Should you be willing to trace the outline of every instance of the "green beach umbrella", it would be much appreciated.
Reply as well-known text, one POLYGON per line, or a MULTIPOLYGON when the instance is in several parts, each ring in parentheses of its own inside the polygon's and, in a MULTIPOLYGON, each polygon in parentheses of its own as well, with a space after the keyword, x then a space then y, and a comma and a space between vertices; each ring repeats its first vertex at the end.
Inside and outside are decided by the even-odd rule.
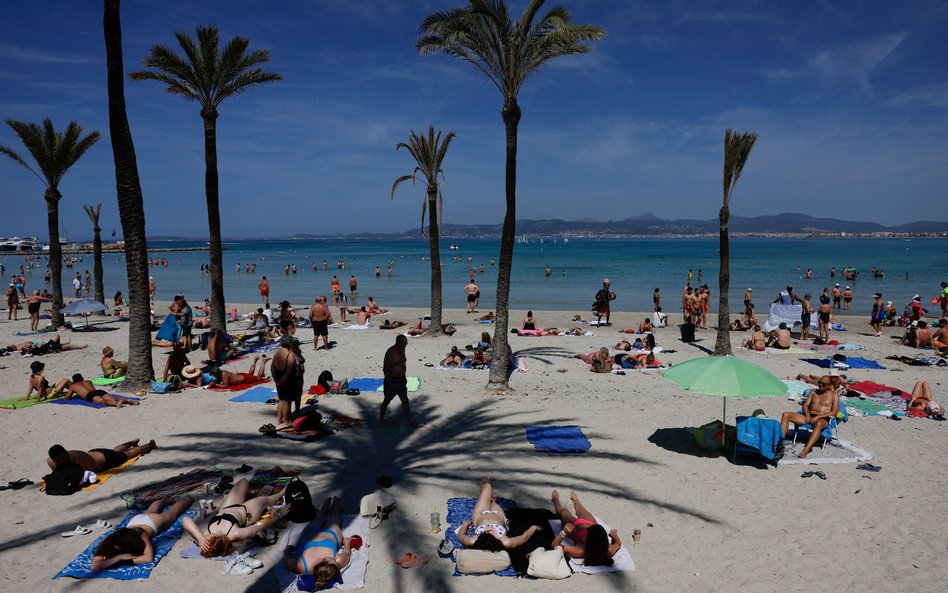
MULTIPOLYGON (((785 383, 765 369, 753 363, 731 356, 711 356, 689 360, 674 366, 662 373, 663 376, 687 390, 702 394, 724 396, 724 414, 721 422, 726 424, 726 398, 749 398, 782 396, 788 391, 785 383)), ((722 446, 725 433, 722 429, 722 446)))

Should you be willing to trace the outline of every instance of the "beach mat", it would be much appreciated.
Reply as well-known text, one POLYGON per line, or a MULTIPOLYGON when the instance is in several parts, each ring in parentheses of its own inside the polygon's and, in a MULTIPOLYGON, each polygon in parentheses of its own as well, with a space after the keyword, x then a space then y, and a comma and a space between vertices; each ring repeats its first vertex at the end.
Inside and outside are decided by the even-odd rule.
POLYGON ((176 497, 186 494, 206 483, 217 483, 226 472, 218 468, 195 468, 185 473, 182 473, 158 483, 150 484, 122 494, 121 497, 125 502, 128 508, 145 508, 150 504, 167 496, 176 497))
MULTIPOLYGON (((96 409, 111 407, 105 404, 101 404, 84 400, 77 397, 69 399, 62 398, 48 401, 43 403, 66 405, 72 405, 88 407, 96 409)), ((128 401, 140 401, 140 398, 129 396, 124 396, 116 394, 109 394, 114 398, 127 400, 128 401)))
MULTIPOLYGON (((352 550, 348 568, 342 572, 339 579, 324 589, 359 589, 364 587, 372 531, 369 527, 369 518, 350 514, 343 514, 340 518, 341 527, 344 538, 359 535, 364 542, 360 550, 352 550)), ((295 593, 301 591, 315 591, 315 583, 312 576, 297 575, 289 571, 283 562, 274 562, 271 569, 275 574, 281 593, 295 593)), ((319 530, 319 519, 310 524, 290 523, 277 544, 276 557, 281 559, 287 546, 292 545, 298 549, 319 530)))
POLYGON ((250 497, 256 497, 262 489, 267 486, 271 486, 275 488, 285 486, 293 477, 298 476, 302 471, 298 469, 291 469, 285 470, 278 466, 268 469, 257 469, 248 480, 250 497))
POLYGON ((891 392, 904 391, 894 387, 888 386, 871 381, 862 381, 853 383, 848 386, 849 389, 866 395, 871 396, 879 392, 891 392))
MULTIPOLYGON (((373 378, 353 378, 348 380, 348 389, 358 389, 362 392, 383 392, 383 378, 373 378)), ((407 379, 407 390, 410 392, 417 392, 421 384, 421 378, 408 376, 407 379)))
POLYGON ((257 379, 245 381, 244 383, 225 387, 221 386, 210 386, 206 389, 214 391, 242 391, 254 386, 271 381, 270 378, 264 378, 262 379, 257 379))
POLYGON ((99 376, 91 380, 94 385, 101 386, 108 386, 117 384, 121 383, 125 380, 125 376, 114 378, 108 378, 103 376, 99 376))
POLYGON ((257 386, 252 388, 245 392, 229 399, 228 401, 241 403, 246 402, 265 403, 269 400, 277 397, 277 391, 273 388, 261 386, 257 386))
POLYGON ((36 398, 38 397, 31 397, 28 401, 22 396, 11 398, 11 399, 0 401, 0 409, 4 409, 13 410, 27 408, 38 404, 51 402, 62 397, 61 395, 56 398, 51 398, 41 401, 36 398))
POLYGON ((843 362, 853 369, 885 369, 885 367, 873 360, 860 357, 849 357, 843 362))
POLYGON ((795 444, 792 440, 785 440, 784 444, 786 453, 783 458, 778 461, 778 465, 829 464, 840 464, 853 463, 871 460, 874 457, 872 453, 849 442, 836 439, 827 443, 822 447, 814 447, 808 456, 802 459, 796 456, 796 452, 802 451, 806 441, 799 438, 795 444))
POLYGON ((850 414, 856 416, 889 416, 894 415, 901 416, 905 413, 900 413, 880 402, 868 400, 863 400, 855 398, 847 398, 846 403, 847 408, 850 414))
MULTIPOLYGON (((613 557, 613 566, 585 566, 584 559, 570 558, 569 563, 574 572, 590 574, 627 571, 635 571, 635 566, 634 561, 628 548, 623 544, 613 557)), ((562 524, 560 520, 556 519, 549 519, 549 523, 554 533, 559 533, 562 529, 562 524)), ((609 526, 597 516, 593 515, 597 524, 603 527, 607 533, 612 530, 609 526)), ((564 538, 564 545, 575 545, 575 542, 569 538, 564 538)))
MULTIPOLYGON (((198 511, 190 508, 166 530, 152 538, 152 544, 154 548, 154 559, 151 563, 131 566, 116 566, 103 571, 91 572, 91 565, 96 547, 112 532, 111 530, 103 534, 93 542, 74 560, 51 578, 55 579, 70 577, 78 579, 99 578, 109 578, 121 580, 143 580, 148 578, 156 565, 173 547, 183 532, 182 520, 184 516, 194 517, 198 511)), ((123 528, 138 511, 130 511, 116 528, 123 528)))
MULTIPOLYGON (((452 543, 455 549, 459 550, 464 548, 457 538, 457 532, 463 522, 470 519, 476 503, 476 498, 449 498, 447 502, 448 511, 446 519, 449 526, 444 533, 445 539, 452 543)), ((506 511, 517 507, 516 502, 504 498, 496 497, 495 502, 506 511)), ((499 576, 516 576, 516 570, 512 566, 502 571, 492 573, 499 576)), ((464 575, 458 571, 455 564, 453 576, 478 576, 476 575, 464 575)))
POLYGON ((583 453, 591 448, 591 444, 579 426, 526 426, 526 435, 529 442, 534 445, 536 451, 559 453, 583 453))
POLYGON ((21 336, 27 336, 40 335, 53 332, 55 330, 49 329, 44 330, 30 331, 19 331, 14 335, 21 336))

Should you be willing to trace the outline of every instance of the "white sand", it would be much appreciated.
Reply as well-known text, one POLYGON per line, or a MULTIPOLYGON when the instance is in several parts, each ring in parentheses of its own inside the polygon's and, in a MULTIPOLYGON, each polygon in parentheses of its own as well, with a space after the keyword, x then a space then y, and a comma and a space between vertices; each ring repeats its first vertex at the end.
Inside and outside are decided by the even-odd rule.
MULTIPOLYGON (((377 475, 391 474, 400 508, 372 537, 366 591, 817 591, 943 591, 948 540, 941 516, 945 500, 944 461, 948 448, 943 422, 856 417, 842 427, 842 436, 875 453, 876 475, 854 469, 854 465, 820 466, 828 480, 800 479, 801 465, 764 470, 674 451, 649 441, 656 431, 700 425, 721 416, 722 399, 685 392, 657 374, 595 375, 570 355, 616 344, 621 329, 645 315, 617 313, 612 328, 595 328, 596 337, 511 337, 512 347, 528 360, 529 372, 512 376, 512 396, 485 395, 486 371, 446 371, 423 366, 437 361, 454 345, 462 347, 493 327, 477 324, 462 311, 452 310, 444 318, 460 325, 455 337, 410 339, 408 350, 409 374, 422 377, 422 389, 411 397, 415 415, 426 427, 413 431, 404 426, 396 400, 384 428, 376 422, 380 395, 334 396, 321 402, 320 409, 365 417, 368 424, 310 444, 261 437, 256 428, 275 419, 272 405, 227 403, 228 394, 194 390, 178 394, 148 396, 141 406, 121 410, 45 405, 0 413, 3 448, 0 471, 3 481, 26 477, 40 481, 47 447, 58 442, 69 448, 109 447, 132 438, 156 439, 161 447, 92 493, 50 498, 33 489, 0 492, 4 520, 0 538, 0 591, 67 591, 78 586, 72 579, 49 580, 96 536, 61 538, 59 532, 103 518, 116 523, 126 512, 120 493, 202 465, 301 468, 315 498, 340 494, 347 510, 357 510, 359 497, 374 488, 377 475), (591 510, 615 527, 631 550, 638 569, 635 573, 575 577, 559 584, 497 577, 453 578, 451 562, 438 559, 434 549, 441 537, 429 533, 429 513, 438 510, 444 522, 447 497, 476 495, 478 475, 492 474, 498 495, 515 499, 522 506, 548 507, 551 488, 559 488, 565 500, 574 488, 591 510), (535 454, 523 433, 529 424, 579 424, 594 445, 584 456, 535 454), (431 556, 431 565, 407 572, 390 562, 409 549, 431 556), (642 542, 633 546, 631 533, 641 528, 642 542)), ((260 554, 268 566, 247 577, 221 575, 221 563, 180 558, 184 537, 146 581, 129 583, 105 579, 83 584, 88 591, 276 591, 273 548, 260 554)), ((309 386, 325 367, 337 377, 380 376, 382 353, 394 341, 394 333, 373 328, 362 331, 330 330, 339 347, 329 352, 311 352, 311 330, 301 329, 309 386)), ((865 316, 843 319, 852 330, 832 336, 868 346, 857 354, 878 360, 893 370, 851 371, 851 375, 911 390, 917 378, 931 381, 936 398, 948 403, 945 368, 910 367, 883 360, 886 354, 916 354, 889 339, 897 330, 887 327, 884 338, 869 338, 865 316)), ((119 358, 126 356, 126 326, 115 322, 113 332, 62 334, 90 349, 43 357, 50 379, 78 372, 94 377, 103 344, 113 345, 119 358)), ((1 399, 25 393, 29 360, 17 356, 0 358, 1 399)), ((761 355, 737 352, 782 377, 819 370, 793 355, 761 355)), ((784 398, 729 401, 729 414, 748 414, 760 406, 772 418, 795 406, 784 398)), ((703 353, 678 341, 676 328, 658 332, 658 345, 679 351, 659 358, 675 364, 703 353)), ((570 327, 572 313, 539 312, 540 326, 570 327)), ((0 325, 0 339, 10 343, 29 321, 0 325)), ((383 316, 412 321, 420 310, 400 310, 383 316)), ((701 346, 713 347, 714 331, 700 331, 701 346)), ((163 368, 165 350, 155 349, 155 368, 163 368)), ((227 366, 245 372, 250 361, 227 366)))

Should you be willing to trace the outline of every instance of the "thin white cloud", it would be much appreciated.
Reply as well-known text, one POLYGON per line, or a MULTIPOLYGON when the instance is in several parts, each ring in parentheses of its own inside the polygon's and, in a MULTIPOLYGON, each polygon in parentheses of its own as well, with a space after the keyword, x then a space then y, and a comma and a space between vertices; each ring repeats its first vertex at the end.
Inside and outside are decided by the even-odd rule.
POLYGON ((103 60, 97 57, 78 55, 78 54, 54 53, 41 51, 25 48, 6 45, 0 45, 0 58, 8 60, 15 60, 32 62, 55 63, 78 64, 86 64, 101 63, 103 60))
POLYGON ((775 81, 814 78, 831 84, 846 83, 855 83, 862 93, 867 93, 871 90, 870 77, 878 65, 897 49, 907 35, 905 33, 886 35, 832 49, 826 49, 816 52, 808 58, 805 64, 795 68, 781 68, 770 70, 767 74, 768 80, 775 81))
POLYGON ((911 105, 923 105, 935 107, 948 107, 948 83, 942 83, 912 88, 887 100, 885 104, 894 106, 911 105))

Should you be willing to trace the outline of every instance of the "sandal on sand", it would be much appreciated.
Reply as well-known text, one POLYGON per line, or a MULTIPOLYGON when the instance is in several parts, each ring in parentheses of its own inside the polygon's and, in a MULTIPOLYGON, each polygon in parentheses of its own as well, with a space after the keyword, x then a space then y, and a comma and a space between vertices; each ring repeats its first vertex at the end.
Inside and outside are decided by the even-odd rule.
POLYGON ((99 528, 107 529, 111 529, 114 527, 113 526, 109 521, 100 519, 96 521, 96 527, 99 528))
POLYGON ((72 537, 78 535, 87 535, 91 533, 90 529, 82 525, 78 525, 74 530, 60 533, 62 537, 72 537))
POLYGON ((806 471, 801 474, 801 478, 808 478, 813 476, 814 474, 815 476, 815 472, 811 471, 806 471))
POLYGON ((267 423, 262 426, 258 429, 260 433, 267 434, 273 433, 277 430, 275 426, 271 423, 267 423))
POLYGON ((869 463, 865 463, 856 466, 856 469, 873 472, 879 472, 882 468, 869 463))
POLYGON ((27 478, 23 478, 15 481, 11 481, 5 486, 0 487, 0 490, 19 490, 35 483, 27 478))
POLYGON ((401 557, 394 562, 405 569, 422 566, 428 563, 427 557, 422 555, 418 555, 411 552, 407 552, 401 557))
POLYGON ((816 471, 814 474, 822 480, 826 480, 827 479, 825 474, 821 471, 816 471))

